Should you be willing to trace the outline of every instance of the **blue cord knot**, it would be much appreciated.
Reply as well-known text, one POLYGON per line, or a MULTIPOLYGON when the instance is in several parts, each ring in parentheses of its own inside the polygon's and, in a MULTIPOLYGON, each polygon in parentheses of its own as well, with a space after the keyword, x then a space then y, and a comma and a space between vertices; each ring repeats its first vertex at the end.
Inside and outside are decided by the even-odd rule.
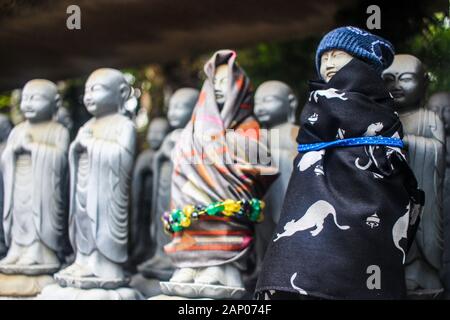
POLYGON ((306 144, 298 144, 298 152, 303 152, 316 151, 336 147, 345 147, 365 145, 381 145, 402 148, 404 147, 403 141, 398 138, 378 136, 372 136, 368 137, 360 137, 344 139, 341 139, 329 142, 325 142, 306 144))

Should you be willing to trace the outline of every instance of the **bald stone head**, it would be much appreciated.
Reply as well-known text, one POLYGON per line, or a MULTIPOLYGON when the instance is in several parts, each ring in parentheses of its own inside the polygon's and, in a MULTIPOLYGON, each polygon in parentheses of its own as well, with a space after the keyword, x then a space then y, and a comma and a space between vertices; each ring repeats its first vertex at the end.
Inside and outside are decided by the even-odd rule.
POLYGON ((386 86, 393 96, 397 107, 399 111, 410 111, 422 107, 423 102, 427 86, 427 77, 425 69, 421 61, 417 58, 411 55, 405 54, 395 55, 392 65, 383 72, 382 76, 386 86))
POLYGON ((255 93, 255 106, 254 111, 256 116, 264 128, 269 128, 288 121, 293 122, 298 102, 291 88, 286 84, 280 81, 266 81, 258 87, 255 93))
POLYGON ((32 123, 36 123, 51 120, 53 116, 61 104, 61 98, 58 92, 57 87, 53 82, 43 79, 34 79, 26 83, 22 91, 22 94, 20 106, 21 111, 26 119, 32 123))
POLYGON ((131 92, 131 88, 124 76, 123 73, 118 70, 109 68, 102 68, 94 71, 89 77, 85 85, 84 104, 89 112, 96 117, 101 117, 101 116, 117 112, 122 108, 130 96, 131 92))
POLYGON ((159 149, 164 139, 170 131, 170 127, 168 122, 167 119, 160 117, 161 118, 156 118, 151 121, 148 128, 147 135, 147 141, 149 145, 152 150, 156 150, 159 149))
POLYGON ((184 128, 189 121, 192 115, 193 110, 195 106, 199 96, 199 91, 195 89, 191 88, 181 88, 176 91, 171 97, 169 103, 169 107, 167 115, 168 120, 171 127, 175 129, 184 128))

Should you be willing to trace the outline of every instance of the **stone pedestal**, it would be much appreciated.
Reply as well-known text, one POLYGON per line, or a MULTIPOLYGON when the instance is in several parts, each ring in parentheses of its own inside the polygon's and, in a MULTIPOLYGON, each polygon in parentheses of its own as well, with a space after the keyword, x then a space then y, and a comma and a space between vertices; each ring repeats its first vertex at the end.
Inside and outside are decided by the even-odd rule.
POLYGON ((193 283, 179 283, 170 281, 172 282, 160 282, 161 290, 163 294, 179 296, 190 298, 204 297, 214 299, 233 299, 237 300, 242 298, 246 294, 246 290, 243 288, 218 285, 199 284, 193 283))
POLYGON ((44 287, 56 283, 52 276, 48 275, 29 276, 25 275, 15 274, 14 275, 8 274, 0 274, 0 296, 13 297, 33 297, 37 295, 42 291, 44 287))
POLYGON ((143 294, 145 298, 149 298, 160 295, 162 292, 160 288, 160 280, 158 279, 150 279, 146 278, 141 274, 135 274, 131 279, 130 286, 143 294))
POLYGON ((83 289, 71 287, 62 287, 58 284, 52 284, 54 285, 47 286, 42 292, 36 299, 39 300, 143 300, 144 298, 141 293, 136 290, 132 288, 127 287, 123 287, 115 289, 107 290, 109 289, 83 289))

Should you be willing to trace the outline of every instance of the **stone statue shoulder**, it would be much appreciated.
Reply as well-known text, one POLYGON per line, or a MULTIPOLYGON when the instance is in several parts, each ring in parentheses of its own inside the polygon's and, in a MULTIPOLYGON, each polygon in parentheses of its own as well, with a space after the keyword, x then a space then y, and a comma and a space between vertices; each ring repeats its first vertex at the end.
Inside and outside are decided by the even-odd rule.
POLYGON ((272 132, 271 134, 278 134, 279 143, 280 149, 286 149, 288 150, 293 149, 296 154, 297 150, 297 144, 296 140, 299 130, 299 126, 289 122, 285 122, 272 128, 271 130, 272 132), (275 128, 279 132, 273 131, 275 128))
POLYGON ((14 152, 13 149, 16 144, 18 144, 29 131, 29 124, 25 121, 14 126, 9 135, 7 141, 6 148, 14 152))
POLYGON ((70 140, 69 135, 69 130, 64 126, 58 122, 54 121, 48 121, 50 122, 46 123, 47 129, 53 132, 52 139, 58 141, 62 140, 66 141, 70 140))
POLYGON ((176 129, 169 133, 164 139, 162 143, 159 151, 165 155, 166 157, 170 157, 173 149, 176 143, 178 138, 179 138, 181 133, 184 129, 180 128, 182 129, 176 129))
POLYGON ((16 139, 18 135, 22 132, 27 129, 28 125, 25 121, 23 122, 22 122, 13 127, 10 134, 7 141, 16 139))
POLYGON ((445 128, 444 123, 437 113, 433 111, 424 109, 428 115, 429 120, 430 118, 430 127, 429 127, 431 135, 436 139, 444 144, 445 142, 445 128))
POLYGON ((420 136, 427 138, 432 138, 444 143, 445 139, 444 125, 442 121, 437 114, 433 111, 423 108, 416 109, 412 112, 406 113, 400 115, 401 121, 403 125, 404 133, 409 135, 413 135, 420 136))
POLYGON ((135 131, 136 127, 133 121, 129 118, 128 117, 118 113, 116 113, 112 115, 111 114, 110 119, 108 119, 111 124, 112 125, 117 127, 117 130, 121 132, 125 130, 126 131, 135 131))
POLYGON ((78 132, 77 135, 78 137, 80 133, 81 132, 84 130, 87 130, 91 128, 95 123, 97 118, 93 117, 91 118, 87 121, 80 127, 78 132))

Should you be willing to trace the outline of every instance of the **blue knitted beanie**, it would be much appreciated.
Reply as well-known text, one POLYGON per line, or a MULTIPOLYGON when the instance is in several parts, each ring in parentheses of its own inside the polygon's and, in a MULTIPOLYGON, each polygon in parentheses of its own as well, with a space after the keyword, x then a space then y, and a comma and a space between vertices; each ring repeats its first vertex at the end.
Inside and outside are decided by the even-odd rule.
POLYGON ((325 52, 334 49, 345 51, 355 57, 358 58, 372 66, 380 75, 383 70, 390 66, 393 61, 395 53, 393 45, 388 41, 380 37, 358 28, 350 26, 342 27, 332 30, 323 37, 316 51, 316 68, 320 78, 320 69, 321 55, 325 52))

